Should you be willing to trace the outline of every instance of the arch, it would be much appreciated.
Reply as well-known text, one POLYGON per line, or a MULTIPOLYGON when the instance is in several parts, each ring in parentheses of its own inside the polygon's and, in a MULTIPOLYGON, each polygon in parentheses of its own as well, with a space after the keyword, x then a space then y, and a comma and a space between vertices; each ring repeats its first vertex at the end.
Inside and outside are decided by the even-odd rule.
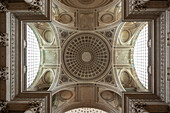
POLYGON ((70 110, 80 108, 86 107, 87 108, 93 108, 102 110, 107 112, 108 113, 118 113, 118 110, 115 109, 110 106, 102 104, 103 103, 99 104, 101 103, 70 103, 72 102, 68 103, 67 104, 56 109, 57 110, 53 112, 56 113, 64 113, 70 110))
POLYGON ((78 112, 89 113, 91 112, 96 113, 100 113, 98 112, 103 113, 108 113, 104 111, 99 109, 94 108, 82 107, 83 108, 78 108, 70 110, 64 113, 80 113, 78 112))

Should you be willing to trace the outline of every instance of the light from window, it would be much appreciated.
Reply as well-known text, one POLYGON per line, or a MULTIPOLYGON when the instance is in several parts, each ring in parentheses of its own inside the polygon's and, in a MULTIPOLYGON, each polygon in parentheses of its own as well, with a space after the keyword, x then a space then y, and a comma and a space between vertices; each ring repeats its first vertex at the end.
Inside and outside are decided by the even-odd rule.
POLYGON ((27 25, 27 39, 26 37, 27 45, 27 51, 26 49, 27 55, 26 53, 27 57, 27 88, 32 84, 37 74, 39 69, 40 59, 40 51, 38 42, 36 37, 32 29, 27 25))
POLYGON ((106 112, 105 111, 93 108, 76 108, 78 109, 74 109, 66 112, 64 113, 108 113, 106 112))
POLYGON ((148 40, 148 23, 147 26, 146 24, 140 32, 136 41, 134 49, 134 64, 137 75, 140 81, 145 88, 148 89, 148 70, 147 72, 148 64, 148 48, 147 44, 148 40))

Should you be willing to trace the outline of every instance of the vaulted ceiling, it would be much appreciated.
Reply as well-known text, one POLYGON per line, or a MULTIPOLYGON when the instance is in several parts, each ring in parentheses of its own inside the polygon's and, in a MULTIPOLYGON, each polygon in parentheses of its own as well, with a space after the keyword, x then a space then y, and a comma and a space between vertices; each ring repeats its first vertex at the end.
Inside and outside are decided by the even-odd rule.
MULTIPOLYGON (((68 106, 79 105, 90 106, 94 103, 98 105, 104 106, 105 109, 110 108, 112 112, 122 112, 121 101, 123 91, 148 91, 146 87, 140 81, 136 72, 133 59, 134 59, 134 50, 135 44, 140 32, 148 23, 146 22, 121 22, 121 2, 117 0, 60 0, 53 0, 52 9, 52 23, 47 23, 43 22, 39 23, 26 23, 27 27, 31 27, 36 36, 40 50, 40 65, 36 76, 32 79, 32 83, 27 90, 32 91, 48 90, 53 92, 53 112, 57 113, 68 106)), ((27 79, 28 81, 32 69, 28 73, 29 67, 27 73, 27 79)), ((149 61, 141 60, 144 64, 148 64, 149 61)), ((27 63, 27 67, 32 64, 27 63)), ((142 49, 145 46, 140 45, 142 49)), ((29 55, 28 50, 26 57, 29 55)), ((143 43, 147 44, 147 40, 143 43)), ((144 82, 148 82, 146 78, 144 82)), ((26 41, 28 46, 30 44, 26 41)), ((146 75, 140 75, 146 77, 146 75)))
POLYGON ((135 113, 143 111, 154 111, 158 102, 162 104, 161 108, 165 111, 169 109, 167 102, 169 102, 168 91, 169 78, 168 74, 170 68, 166 68, 170 65, 166 62, 166 50, 169 42, 166 34, 169 30, 167 26, 169 13, 164 11, 170 6, 165 6, 170 2, 164 1, 126 0, 122 1, 118 0, 27 0, 23 1, 19 0, 11 0, 0 3, 0 46, 1 51, 0 56, 2 59, 0 70, 0 82, 3 93, 0 93, 0 112, 6 110, 13 113, 20 109, 20 112, 31 113, 37 112, 52 113, 94 112, 123 113, 135 113), (9 40, 5 39, 10 36, 9 40), (158 4, 162 4, 161 8, 158 4), (28 101, 32 101, 30 104, 28 101))

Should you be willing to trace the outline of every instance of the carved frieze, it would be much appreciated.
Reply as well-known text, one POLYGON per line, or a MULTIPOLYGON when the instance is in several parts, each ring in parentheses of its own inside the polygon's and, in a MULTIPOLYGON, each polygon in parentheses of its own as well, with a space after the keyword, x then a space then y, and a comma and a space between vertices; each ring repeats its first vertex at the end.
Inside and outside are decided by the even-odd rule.
POLYGON ((42 111, 42 103, 39 101, 33 101, 29 103, 29 106, 31 108, 26 111, 32 111, 32 113, 41 113, 42 111))
POLYGON ((146 9, 145 2, 142 0, 134 0, 134 3, 132 4, 134 8, 133 10, 136 11, 141 11, 146 9))
POLYGON ((8 78, 8 68, 6 67, 0 67, 0 80, 7 80, 8 78))
POLYGON ((144 109, 145 111, 146 104, 141 102, 134 102, 132 105, 132 113, 143 113, 144 109))
POLYGON ((7 46, 8 44, 8 34, 6 33, 0 33, 0 45, 3 46, 7 46))
POLYGON ((42 0, 33 0, 33 2, 31 2, 28 10, 36 12, 38 12, 42 10, 42 0))
POLYGON ((166 35, 168 36, 167 39, 167 45, 170 46, 170 32, 166 35))
POLYGON ((7 102, 3 101, 0 101, 0 113, 7 113, 7 102))
POLYGON ((1 0, 0 3, 0 12, 3 13, 1 12, 6 12, 7 10, 7 5, 4 1, 3 3, 3 0, 1 0))
POLYGON ((167 70, 167 80, 170 81, 170 67, 168 67, 167 70))
POLYGON ((166 66, 166 53, 165 55, 166 51, 166 47, 165 49, 166 45, 165 47, 166 43, 166 37, 165 39, 166 35, 166 23, 165 25, 166 21, 166 16, 165 12, 163 12, 160 17, 160 97, 164 102, 165 98, 165 93, 166 95, 165 90, 165 80, 166 70, 165 72, 166 66))

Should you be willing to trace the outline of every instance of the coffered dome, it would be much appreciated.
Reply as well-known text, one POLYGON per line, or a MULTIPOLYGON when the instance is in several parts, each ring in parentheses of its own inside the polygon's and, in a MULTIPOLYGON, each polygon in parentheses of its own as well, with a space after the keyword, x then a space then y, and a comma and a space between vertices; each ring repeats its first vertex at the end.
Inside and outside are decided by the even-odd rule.
POLYGON ((111 56, 109 48, 110 48, 108 43, 107 40, 102 37, 95 34, 89 33, 81 33, 79 34, 69 38, 65 43, 63 49, 64 47, 63 54, 63 63, 64 68, 70 77, 80 80, 95 80, 104 76, 108 71, 110 65, 109 61, 110 63, 111 56))
POLYGON ((63 4, 69 7, 73 8, 86 9, 90 9, 102 7, 107 5, 113 1, 114 0, 57 0, 59 1, 63 4))

